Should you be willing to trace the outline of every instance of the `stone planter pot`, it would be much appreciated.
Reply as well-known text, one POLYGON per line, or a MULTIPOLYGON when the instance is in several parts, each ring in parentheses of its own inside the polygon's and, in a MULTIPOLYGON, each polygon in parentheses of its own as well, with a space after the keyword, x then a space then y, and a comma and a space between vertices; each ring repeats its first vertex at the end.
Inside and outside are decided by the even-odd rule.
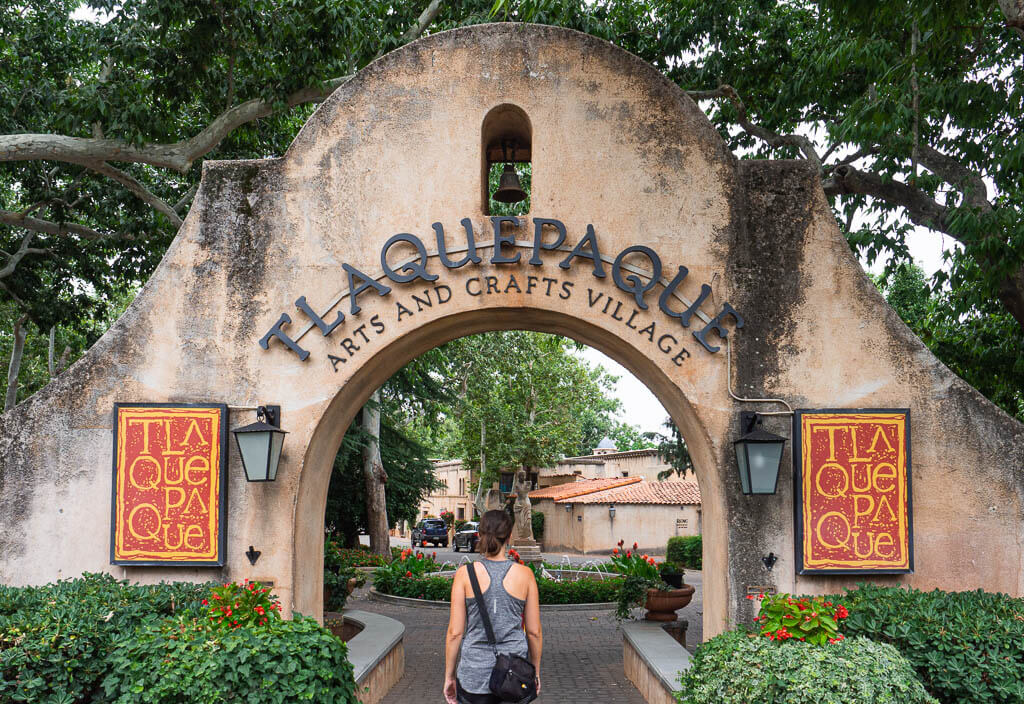
POLYGON ((695 591, 695 586, 684 584, 682 588, 664 591, 656 589, 648 589, 645 619, 651 621, 670 622, 678 619, 675 611, 689 604, 695 591))

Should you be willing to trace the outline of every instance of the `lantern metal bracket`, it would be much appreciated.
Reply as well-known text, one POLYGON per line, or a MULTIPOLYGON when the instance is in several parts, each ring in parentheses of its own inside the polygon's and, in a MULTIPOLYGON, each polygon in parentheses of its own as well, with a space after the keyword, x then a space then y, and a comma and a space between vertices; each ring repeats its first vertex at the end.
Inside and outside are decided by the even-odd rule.
POLYGON ((257 419, 280 429, 281 425, 281 405, 260 405, 257 410, 257 419))
POLYGON ((732 377, 731 366, 732 358, 731 351, 732 337, 726 337, 727 359, 727 388, 731 398, 742 403, 775 403, 784 405, 788 409, 785 411, 774 411, 762 412, 758 415, 765 416, 793 416, 794 412, 789 403, 783 399, 773 398, 746 398, 738 396, 733 390, 732 385, 732 377))

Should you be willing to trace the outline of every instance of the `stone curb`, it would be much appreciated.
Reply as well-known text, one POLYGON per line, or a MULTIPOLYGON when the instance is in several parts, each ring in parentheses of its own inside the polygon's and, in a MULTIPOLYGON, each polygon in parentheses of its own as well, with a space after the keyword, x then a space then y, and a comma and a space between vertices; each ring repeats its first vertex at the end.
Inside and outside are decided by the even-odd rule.
POLYGON ((392 618, 369 612, 357 610, 344 610, 340 612, 325 613, 325 617, 340 617, 363 626, 363 630, 347 642, 348 660, 352 663, 356 683, 360 684, 403 638, 405 627, 402 623, 392 618))
MULTIPOLYGON (((375 588, 369 588, 368 593, 369 600, 417 608, 450 609, 450 603, 445 601, 427 600, 404 597, 380 593, 375 588)), ((591 611, 595 610, 606 611, 614 610, 617 605, 613 602, 602 602, 600 603, 566 604, 549 604, 540 606, 541 611, 555 610, 562 611, 591 611)))
POLYGON ((691 666, 691 654, 661 627, 666 624, 644 621, 622 623, 623 638, 630 644, 652 673, 656 675, 668 692, 675 692, 680 688, 679 679, 682 672, 691 666))

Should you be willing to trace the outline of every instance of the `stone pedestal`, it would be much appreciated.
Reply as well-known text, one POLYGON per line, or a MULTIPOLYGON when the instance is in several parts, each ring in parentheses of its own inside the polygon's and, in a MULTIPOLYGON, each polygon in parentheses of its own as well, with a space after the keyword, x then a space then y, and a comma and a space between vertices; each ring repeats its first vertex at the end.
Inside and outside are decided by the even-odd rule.
POLYGON ((540 546, 535 540, 528 540, 516 539, 511 547, 517 552, 524 563, 541 563, 542 561, 540 546))

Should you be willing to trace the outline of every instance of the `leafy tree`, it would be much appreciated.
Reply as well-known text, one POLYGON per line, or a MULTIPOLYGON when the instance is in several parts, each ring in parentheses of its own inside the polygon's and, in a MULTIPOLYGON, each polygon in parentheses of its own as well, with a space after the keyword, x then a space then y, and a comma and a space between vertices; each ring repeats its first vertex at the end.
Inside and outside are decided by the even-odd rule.
POLYGON ((1024 333, 1009 314, 993 301, 980 309, 958 316, 949 314, 958 305, 947 300, 951 296, 967 294, 961 290, 932 292, 926 282, 924 273, 915 263, 906 263, 895 268, 888 275, 876 277, 876 285, 903 320, 946 365, 1008 413, 1024 421, 1024 333))
POLYGON ((658 480, 666 480, 675 475, 684 479, 688 473, 695 473, 695 468, 686 443, 680 431, 672 419, 668 418, 662 425, 669 431, 667 435, 656 433, 645 433, 646 438, 656 443, 661 457, 670 467, 664 470, 658 474, 658 480))

